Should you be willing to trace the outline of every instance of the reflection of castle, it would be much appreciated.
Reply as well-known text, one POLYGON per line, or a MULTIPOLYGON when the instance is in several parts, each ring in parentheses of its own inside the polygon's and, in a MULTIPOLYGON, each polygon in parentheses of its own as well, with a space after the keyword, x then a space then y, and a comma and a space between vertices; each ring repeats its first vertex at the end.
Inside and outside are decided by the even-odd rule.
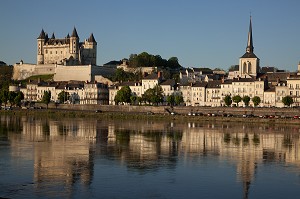
POLYGON ((34 179, 37 187, 42 188, 45 186, 52 188, 55 190, 59 187, 65 187, 64 196, 71 196, 73 186, 87 186, 92 182, 94 166, 94 156, 95 152, 94 145, 95 139, 99 133, 97 130, 97 121, 71 120, 62 122, 56 121, 37 120, 32 118, 23 118, 22 127, 23 125, 23 130, 22 135, 24 139, 34 143, 34 157, 34 179))
MULTIPOLYGON (((236 165, 237 179, 243 184, 244 198, 247 198, 251 183, 255 177, 256 169, 260 163, 270 161, 277 161, 291 163, 300 167, 300 154, 298 150, 300 143, 299 130, 292 127, 284 127, 280 128, 265 126, 258 127, 253 125, 245 126, 241 125, 219 124, 212 125, 197 123, 182 124, 178 123, 173 124, 157 122, 141 122, 137 123, 127 122, 112 122, 104 123, 99 121, 79 119, 58 121, 47 121, 24 117, 21 121, 23 129, 21 137, 31 143, 26 147, 33 147, 34 153, 34 178, 38 186, 50 183, 56 186, 62 185, 69 187, 76 185, 84 186, 90 184, 92 180, 95 154, 106 156, 113 155, 114 159, 130 168, 136 169, 140 171, 146 171, 168 166, 176 166, 178 160, 188 163, 191 159, 195 160, 205 155, 215 156, 220 159, 225 159, 236 165)), ((10 137, 14 154, 24 150, 24 145, 17 145, 20 143, 18 137, 10 137)), ((29 152, 23 154, 31 154, 31 150, 29 152)))

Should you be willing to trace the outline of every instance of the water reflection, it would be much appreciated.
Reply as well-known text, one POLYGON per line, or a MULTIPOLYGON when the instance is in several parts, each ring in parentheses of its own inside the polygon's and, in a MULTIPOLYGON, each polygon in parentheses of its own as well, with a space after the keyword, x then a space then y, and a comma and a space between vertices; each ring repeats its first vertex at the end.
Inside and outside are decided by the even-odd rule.
MULTIPOLYGON (((293 172, 298 172, 300 164, 299 157, 299 127, 291 126, 283 126, 240 124, 204 123, 191 123, 155 122, 151 121, 139 122, 107 121, 80 119, 51 120, 46 118, 1 116, 0 131, 0 149, 9 148, 9 156, 13 159, 33 161, 33 172, 32 181, 36 196, 74 197, 79 191, 81 194, 90 192, 89 188, 93 182, 96 159, 105 159, 126 167, 129 172, 134 172, 145 174, 166 169, 175 171, 177 167, 199 162, 204 158, 213 157, 219 161, 228 162, 236 167, 236 179, 241 185, 244 198, 248 198, 251 184, 255 179, 258 165, 279 162, 294 165, 297 169, 293 172)), ((5 168, 9 170, 12 166, 7 163, 5 168)), ((1 166, 5 166, 3 156, 1 160, 1 166)), ((1 196, 7 196, 6 190, 0 190, 6 194, 1 196)), ((0 186, 5 182, 0 180, 0 186)), ((17 182, 9 181, 13 184, 17 182)))

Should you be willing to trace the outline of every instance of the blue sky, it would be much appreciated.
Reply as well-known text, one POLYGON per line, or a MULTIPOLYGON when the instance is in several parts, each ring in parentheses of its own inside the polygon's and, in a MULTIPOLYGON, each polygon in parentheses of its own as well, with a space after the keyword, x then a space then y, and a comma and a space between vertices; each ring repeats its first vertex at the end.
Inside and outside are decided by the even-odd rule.
POLYGON ((0 60, 4 61, 9 64, 14 64, 22 59, 26 63, 36 63, 36 39, 43 28, 50 36, 54 31, 57 38, 63 38, 76 27, 81 41, 89 37, 90 33, 93 33, 98 43, 97 64, 101 65, 112 60, 119 60, 123 58, 128 58, 130 54, 146 52, 156 55, 158 54, 167 59, 173 56, 178 57, 180 64, 185 67, 204 67, 228 69, 231 65, 238 64, 239 59, 245 52, 249 25, 250 11, 252 16, 254 52, 261 60, 261 66, 273 66, 286 70, 295 71, 300 60, 300 0, 294 0, 205 0, 94 0, 86 1, 78 0, 66 1, 56 0, 48 1, 32 0, 28 1, 18 0, 2 0, 1 4, 0 31, 0 60))

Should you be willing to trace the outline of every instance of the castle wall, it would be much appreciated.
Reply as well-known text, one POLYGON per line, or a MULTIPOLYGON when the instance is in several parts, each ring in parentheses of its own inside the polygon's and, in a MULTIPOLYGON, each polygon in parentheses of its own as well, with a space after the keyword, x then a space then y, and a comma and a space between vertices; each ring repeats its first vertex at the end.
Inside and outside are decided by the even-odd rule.
POLYGON ((93 81, 92 77, 92 66, 90 65, 85 65, 71 66, 57 65, 55 68, 54 82, 55 81, 67 81, 71 80, 84 81, 93 81))

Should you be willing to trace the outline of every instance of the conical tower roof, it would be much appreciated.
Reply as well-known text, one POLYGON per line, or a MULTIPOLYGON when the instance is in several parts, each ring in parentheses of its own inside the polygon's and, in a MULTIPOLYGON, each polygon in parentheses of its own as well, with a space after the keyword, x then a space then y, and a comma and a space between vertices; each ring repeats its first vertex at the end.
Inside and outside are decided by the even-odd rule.
POLYGON ((51 39, 55 39, 55 38, 54 31, 51 37, 51 39))
POLYGON ((75 37, 78 38, 78 35, 75 27, 74 27, 71 37, 75 37))
POLYGON ((42 30, 38 38, 36 39, 45 39, 45 33, 43 29, 42 30))
POLYGON ((89 38, 88 37, 88 42, 92 42, 96 43, 96 41, 93 35, 93 34, 92 32, 89 38))

